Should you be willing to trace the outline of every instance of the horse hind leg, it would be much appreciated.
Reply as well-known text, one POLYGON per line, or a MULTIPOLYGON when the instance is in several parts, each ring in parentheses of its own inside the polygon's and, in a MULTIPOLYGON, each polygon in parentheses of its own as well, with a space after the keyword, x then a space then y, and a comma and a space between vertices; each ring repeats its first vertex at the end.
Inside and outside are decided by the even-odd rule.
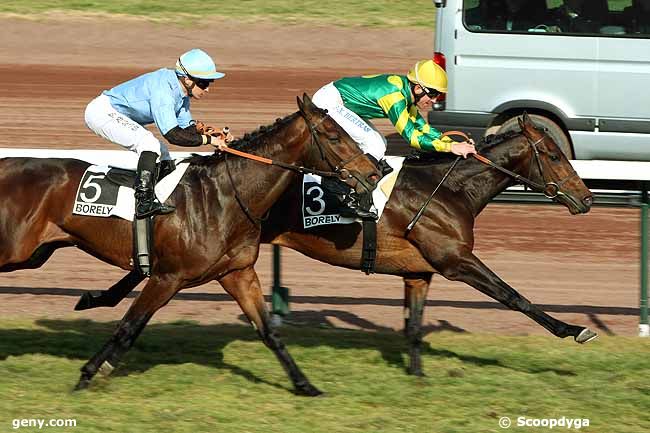
POLYGON ((404 277, 405 300, 404 298, 405 324, 404 330, 409 346, 409 362, 408 373, 417 376, 424 376, 421 361, 421 350, 423 342, 422 337, 422 325, 423 313, 432 276, 432 274, 426 274, 422 276, 404 277))
POLYGON ((0 232, 0 272, 10 272, 15 270, 39 268, 47 261, 56 249, 74 245, 74 239, 55 224, 45 221, 41 218, 35 218, 29 219, 25 216, 20 224, 16 221, 21 219, 13 215, 5 223, 0 232), (13 231, 9 231, 8 227, 13 227, 13 231))
POLYGON ((100 370, 109 374, 118 364, 123 355, 130 349, 154 313, 168 302, 181 287, 175 279, 152 277, 135 300, 125 315, 112 336, 99 352, 94 355, 81 369, 81 376, 74 390, 86 389, 95 375, 100 370))
POLYGON ((500 302, 511 309, 522 312, 556 336, 562 338, 572 335, 577 343, 586 343, 596 338, 598 334, 588 328, 568 324, 549 315, 533 304, 502 280, 475 256, 471 252, 461 257, 446 262, 456 263, 451 266, 439 266, 444 276, 448 279, 462 281, 500 302))
POLYGON ((2 260, 5 264, 0 267, 0 272, 9 272, 24 269, 35 269, 41 267, 51 256, 55 250, 64 247, 71 246, 70 242, 64 241, 55 241, 43 244, 36 248, 26 261, 12 262, 7 263, 8 259, 2 260))
POLYGON ((133 270, 111 287, 109 289, 97 292, 93 291, 88 291, 83 293, 80 298, 74 309, 78 311, 100 307, 114 307, 128 295, 139 283, 143 281, 145 277, 137 271, 133 270))
POLYGON ((312 385, 296 364, 283 343, 271 325, 270 316, 266 306, 258 277, 252 266, 240 270, 234 271, 223 277, 219 281, 224 288, 238 303, 244 313, 256 329, 266 346, 272 350, 286 371, 294 386, 297 394, 308 396, 317 396, 323 393, 312 385))

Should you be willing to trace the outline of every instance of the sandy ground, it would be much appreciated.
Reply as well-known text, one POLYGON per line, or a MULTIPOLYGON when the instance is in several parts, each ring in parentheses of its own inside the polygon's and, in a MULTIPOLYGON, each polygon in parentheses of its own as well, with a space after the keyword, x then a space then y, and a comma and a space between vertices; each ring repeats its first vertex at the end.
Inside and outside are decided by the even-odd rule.
MULTIPOLYGON (((51 19, 42 22, 3 18, 0 23, 0 147, 84 149, 116 149, 87 131, 83 122, 84 105, 98 93, 141 72, 172 65, 179 53, 196 46, 212 53, 228 76, 216 84, 207 99, 194 103, 193 116, 217 126, 229 125, 236 136, 296 110, 295 97, 305 91, 310 93, 328 81, 344 75, 404 71, 414 61, 432 54, 432 33, 425 30, 379 30, 224 23, 218 29, 173 27, 134 21, 51 19)), ((491 204, 478 219, 476 253, 496 272, 520 292, 560 319, 593 327, 606 334, 633 335, 637 333, 639 277, 639 211, 634 209, 595 208, 589 215, 571 216, 562 206, 519 206, 491 204)), ((398 277, 377 275, 369 276, 317 262, 283 249, 282 285, 291 288, 293 322, 377 330, 402 328, 402 283, 398 277)), ((0 315, 4 318, 86 318, 105 321, 118 320, 128 308, 128 300, 117 308, 78 313, 71 311, 83 289, 102 289, 117 281, 124 273, 74 249, 59 250, 42 269, 3 274, 0 283, 0 315)), ((508 334, 546 334, 544 330, 523 315, 503 309, 500 305, 464 284, 450 283, 437 275, 432 285, 425 319, 428 331, 489 332, 508 334)), ((205 322, 230 322, 243 320, 239 309, 216 283, 183 292, 153 318, 159 321, 184 319, 205 322)), ((271 248, 264 245, 257 269, 265 287, 271 287, 271 248)), ((393 131, 388 123, 377 123, 386 134, 393 131)), ((388 151, 403 151, 394 140, 388 151)))

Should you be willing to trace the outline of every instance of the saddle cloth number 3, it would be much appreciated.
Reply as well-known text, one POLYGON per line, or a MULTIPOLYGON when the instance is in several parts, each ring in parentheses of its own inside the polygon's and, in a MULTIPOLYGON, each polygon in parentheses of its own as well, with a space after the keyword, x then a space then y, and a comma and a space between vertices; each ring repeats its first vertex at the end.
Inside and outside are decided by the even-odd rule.
POLYGON ((302 191, 303 203, 302 209, 303 217, 303 227, 306 228, 324 225, 350 223, 355 221, 340 217, 338 210, 340 205, 339 200, 335 194, 324 187, 320 176, 307 174, 303 178, 303 187, 302 191))
POLYGON ((323 199, 324 195, 324 191, 320 185, 315 185, 308 188, 305 194, 305 196, 312 202, 308 204, 307 200, 305 200, 305 210, 310 216, 314 216, 321 215, 325 211, 326 205, 323 199), (312 209, 312 204, 317 206, 316 210, 312 209))

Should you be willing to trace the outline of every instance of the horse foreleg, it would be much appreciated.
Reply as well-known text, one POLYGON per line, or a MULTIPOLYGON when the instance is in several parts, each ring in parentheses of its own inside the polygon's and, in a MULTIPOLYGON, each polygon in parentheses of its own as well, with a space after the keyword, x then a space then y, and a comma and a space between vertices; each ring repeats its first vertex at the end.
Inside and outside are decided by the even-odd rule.
POLYGON ((268 310, 264 301, 259 279, 252 266, 236 271, 234 271, 218 280, 225 290, 236 300, 240 307, 257 331, 266 346, 270 348, 276 356, 287 373, 295 388, 297 394, 309 396, 316 396, 322 393, 313 386, 299 368, 280 339, 277 333, 272 327, 268 310))
POLYGON ((99 292, 93 291, 89 291, 82 294, 74 309, 78 311, 100 307, 114 307, 128 295, 145 278, 138 272, 134 270, 130 272, 117 283, 108 289, 99 292))
POLYGON ((409 357, 410 361, 408 373, 418 376, 424 376, 421 365, 422 327, 423 312, 426 301, 432 274, 425 274, 425 275, 414 277, 404 277, 405 293, 404 307, 405 317, 405 327, 404 331, 409 345, 409 357))
POLYGON ((127 312, 112 336, 102 349, 93 356, 81 369, 81 376, 74 390, 87 388, 95 374, 101 369, 108 374, 116 367, 120 359, 132 346, 139 335, 155 312, 169 301, 179 289, 179 285, 176 281, 168 279, 162 280, 153 276, 148 282, 127 312))
POLYGON ((552 317, 533 304, 502 280, 475 256, 471 253, 459 257, 449 258, 445 261, 451 265, 440 265, 443 274, 447 279, 462 281, 491 297, 511 309, 522 312, 556 336, 562 338, 572 335, 577 343, 585 343, 597 337, 596 333, 587 328, 568 324, 552 317))

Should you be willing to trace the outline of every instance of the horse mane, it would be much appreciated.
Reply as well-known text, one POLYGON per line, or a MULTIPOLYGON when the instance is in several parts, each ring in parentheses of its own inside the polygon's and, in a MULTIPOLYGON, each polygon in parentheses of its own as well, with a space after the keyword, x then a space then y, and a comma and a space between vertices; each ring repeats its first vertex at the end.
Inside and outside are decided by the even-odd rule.
MULTIPOLYGON (((446 182, 446 186, 453 192, 455 193, 465 189, 467 180, 482 171, 484 168, 483 164, 478 164, 466 165, 451 173, 446 182)), ((492 134, 484 137, 476 147, 478 152, 482 155, 502 143, 511 140, 522 135, 522 131, 511 130, 500 134, 492 134)))
MULTIPOLYGON (((449 152, 428 152, 415 150, 406 157, 405 164, 418 166, 423 165, 446 165, 453 162, 457 156, 449 152)), ((511 139, 522 134, 522 132, 512 130, 499 134, 491 134, 483 138, 475 146, 479 153, 483 153, 489 149, 503 142, 511 139)))
MULTIPOLYGON (((457 156, 449 152, 442 153, 436 152, 424 152, 416 151, 406 157, 405 165, 419 167, 427 168, 435 181, 440 181, 456 158, 457 156)), ((461 160, 458 166, 453 170, 445 181, 445 186, 453 192, 458 192, 464 189, 466 180, 470 177, 482 170, 482 166, 478 165, 468 166, 461 160)), ((482 154, 502 143, 522 135, 521 131, 512 130, 499 134, 491 134, 483 138, 476 145, 477 151, 482 154)))
MULTIPOLYGON (((265 126, 261 126, 257 129, 251 132, 243 134, 244 136, 229 143, 229 147, 246 152, 252 150, 258 146, 260 140, 269 134, 276 131, 281 127, 293 121, 299 114, 299 112, 295 112, 282 118, 277 118, 273 124, 265 126)), ((215 150, 214 154, 203 156, 204 155, 193 154, 189 157, 184 159, 182 162, 189 162, 191 165, 202 166, 214 165, 225 158, 225 154, 215 150)))

